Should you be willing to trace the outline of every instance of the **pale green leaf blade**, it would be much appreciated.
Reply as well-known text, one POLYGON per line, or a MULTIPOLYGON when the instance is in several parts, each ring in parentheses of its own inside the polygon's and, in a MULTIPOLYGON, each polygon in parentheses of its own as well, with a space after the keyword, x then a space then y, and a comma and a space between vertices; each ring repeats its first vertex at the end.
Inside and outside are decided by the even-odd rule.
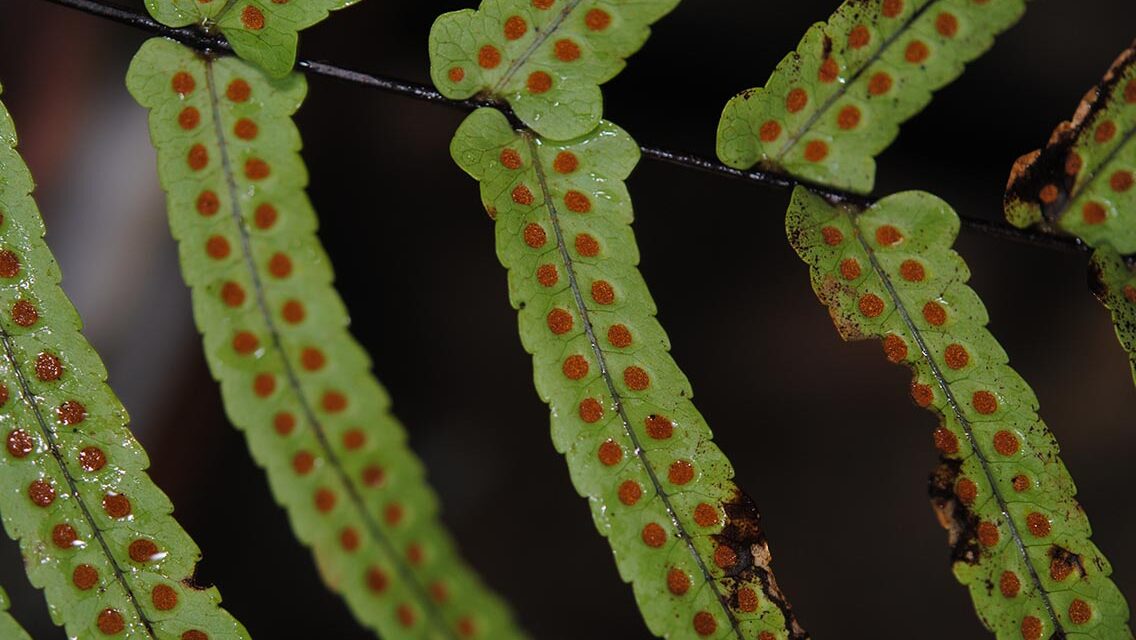
POLYGON ((1113 323, 1119 340, 1129 357, 1131 363, 1134 379, 1136 381, 1136 267, 1110 247, 1104 246, 1095 251, 1090 265, 1091 281, 1094 292, 1100 301, 1111 311, 1113 323))
POLYGON ((0 638, 7 640, 30 640, 32 639, 15 618, 13 618, 9 612, 10 602, 6 593, 1 587, 0 590, 0 638))
POLYGON ((128 72, 128 89, 150 112, 151 133, 158 152, 158 174, 167 193, 171 230, 179 242, 183 275, 192 289, 195 316, 211 371, 220 382, 225 406, 232 422, 246 434, 253 457, 265 468, 276 499, 287 509, 298 538, 311 547, 327 585, 342 594, 360 621, 388 638, 520 638, 504 605, 483 587, 458 556, 437 518, 436 498, 424 481, 422 465, 407 447, 405 430, 391 413, 386 393, 370 372, 370 359, 347 331, 348 315, 334 287, 331 265, 315 235, 317 218, 304 192, 308 176, 299 154, 301 139, 291 118, 306 94, 306 82, 300 73, 272 80, 250 64, 232 57, 208 60, 176 42, 155 38, 144 44, 128 72))
POLYGON ((1045 148, 1022 157, 1015 166, 1008 185, 1005 204, 1008 221, 1021 227, 1044 221, 1078 237, 1092 247, 1110 246, 1123 254, 1136 253, 1136 92, 1136 44, 1119 56, 1098 86, 1089 92, 1071 121, 1059 124, 1045 148))
POLYGON ((960 76, 965 65, 989 49, 995 36, 1015 23, 1025 10, 1025 0, 998 0, 990 2, 967 0, 846 0, 829 19, 810 28, 798 46, 778 66, 764 87, 744 91, 726 105, 718 130, 718 155, 725 164, 745 170, 759 164, 763 168, 788 173, 810 182, 863 193, 871 192, 875 177, 875 157, 895 139, 900 125, 928 105, 934 92, 960 76))
POLYGON ((326 19, 329 12, 355 4, 358 0, 237 0, 146 0, 146 7, 153 17, 167 26, 182 27, 197 23, 207 29, 219 29, 239 56, 260 66, 271 76, 280 77, 290 72, 295 64, 298 39, 298 32, 326 19))
POLYGON ((518 308, 521 340, 534 359, 534 376, 538 394, 550 405, 552 438, 556 449, 566 455, 574 486, 589 500, 597 530, 611 543, 621 578, 632 583, 638 605, 652 634, 669 638, 804 638, 770 571, 770 558, 755 505, 732 481, 733 467, 713 443, 709 427, 691 402, 692 388, 669 354, 669 339, 655 318, 655 306, 637 268, 638 251, 631 228, 632 206, 624 181, 639 160, 639 148, 626 132, 605 120, 583 138, 560 143, 512 129, 501 112, 484 108, 471 115, 459 128, 450 150, 458 164, 480 182, 484 205, 496 219, 497 254, 508 271, 511 303, 518 308))
POLYGON ((1130 638, 1127 603, 1109 577, 1112 568, 1091 540, 1088 519, 1074 498, 1075 486, 1059 457, 1055 439, 1037 413, 1038 401, 1025 381, 1008 365, 1008 356, 986 328, 988 313, 974 291, 966 285, 970 271, 952 247, 959 227, 958 216, 945 202, 927 193, 910 192, 889 196, 864 211, 848 206, 834 206, 803 188, 797 188, 787 218, 787 234, 798 253, 810 265, 814 290, 827 306, 844 339, 880 338, 889 361, 906 364, 913 370, 912 399, 942 417, 934 438, 943 460, 932 481, 932 500, 941 521, 949 531, 955 575, 970 591, 981 620, 999 638, 1018 640, 1056 637, 1114 639, 1130 638))
POLYGON ((194 587, 193 574, 201 552, 171 515, 173 505, 145 472, 149 459, 129 430, 127 413, 105 381, 107 373, 100 359, 80 332, 79 316, 60 287, 60 270, 44 240, 44 224, 32 196, 33 179, 16 149, 16 131, 7 110, 0 104, 0 329, 0 433, 5 445, 0 457, 0 512, 8 535, 20 542, 30 583, 45 592, 53 621, 63 626, 70 637, 193 638, 195 631, 216 639, 248 638, 243 626, 219 607, 219 591, 194 587))
POLYGON ((599 86, 617 75, 625 65, 625 59, 642 47, 650 33, 649 26, 672 10, 680 0, 483 0, 478 10, 467 9, 444 14, 435 21, 430 36, 431 76, 436 87, 449 99, 466 99, 481 93, 507 102, 521 120, 542 136, 563 140, 583 135, 597 126, 602 114, 602 97, 599 86))

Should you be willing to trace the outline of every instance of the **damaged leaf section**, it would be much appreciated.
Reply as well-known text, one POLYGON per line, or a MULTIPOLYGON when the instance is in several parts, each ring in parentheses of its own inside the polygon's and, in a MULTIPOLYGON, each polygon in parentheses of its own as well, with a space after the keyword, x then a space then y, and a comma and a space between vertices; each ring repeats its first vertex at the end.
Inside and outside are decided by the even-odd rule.
POLYGON ((243 626, 219 606, 221 598, 216 588, 200 589, 192 585, 200 549, 171 515, 173 504, 147 475, 148 457, 129 429, 126 410, 106 383, 105 366, 80 331, 81 320, 60 286, 60 270, 44 239, 44 224, 31 193, 35 183, 15 147, 17 133, 6 109, 0 103, 0 438, 4 439, 0 457, 0 510, 7 535, 19 541, 30 583, 45 592, 52 618, 72 638, 248 638, 243 626))
POLYGON ((1006 219, 1022 228, 1037 223, 1052 225, 1079 238, 1092 247, 1110 246, 1121 254, 1136 253, 1136 146, 1133 140, 1136 135, 1136 48, 1135 44, 1121 54, 1098 85, 1088 92, 1071 119, 1057 126, 1045 148, 1025 155, 1016 162, 1008 183, 1005 201, 1006 219))
POLYGON ((463 100, 480 94, 507 102, 521 121, 544 137, 562 140, 582 136, 596 127, 602 115, 602 97, 599 86, 615 77, 625 66, 625 60, 643 46, 650 33, 649 26, 677 6, 678 0, 484 0, 478 10, 467 9, 443 14, 434 23, 429 40, 432 81, 447 98, 463 100))
POLYGON ((1131 263, 1120 257, 1136 253, 1136 86, 1136 45, 1132 45, 1118 57, 1099 84, 1085 96, 1071 120, 1061 123, 1053 133, 1046 147, 1023 156, 1015 164, 1006 190, 1005 209, 1008 220, 1019 228, 1041 223, 1073 235, 1095 249, 1089 282, 1097 296, 1111 312, 1118 337, 1136 371, 1136 292, 1133 288, 1131 263))
POLYGON ((295 64, 298 41, 298 32, 324 20, 330 12, 355 4, 360 0, 145 0, 146 8, 155 19, 168 26, 177 28, 197 24, 207 31, 220 30, 239 56, 259 66, 272 77, 280 77, 290 72, 295 64))
POLYGON ((550 405, 552 438, 556 449, 566 456, 574 487, 589 500, 597 530, 610 542, 621 577, 631 584, 648 629, 657 636, 675 639, 718 638, 780 640, 805 638, 770 571, 770 555, 755 506, 732 481, 733 467, 712 441, 710 429, 693 405, 690 385, 668 352, 670 342, 655 317, 655 306, 637 267, 639 254, 631 228, 632 204, 624 182, 639 160, 639 148, 626 132, 606 120, 585 137, 559 143, 513 128, 499 111, 482 108, 460 126, 450 150, 458 164, 481 183, 482 202, 495 220, 497 255, 507 270, 511 303, 519 310, 520 333, 525 349, 533 355, 536 391, 550 405))
POLYGON ((291 116, 303 102, 307 85, 300 73, 273 80, 252 65, 232 56, 209 61, 171 40, 153 39, 144 44, 128 71, 128 89, 150 112, 151 135, 158 152, 158 174, 167 194, 171 230, 179 243, 182 273, 192 290, 195 317, 212 374, 219 380, 227 414, 245 433, 253 456, 266 470, 275 498, 287 508, 296 537, 311 547, 325 582, 345 598, 358 619, 387 638, 514 638, 520 636, 505 608, 462 562, 437 517, 437 499, 425 481, 422 464, 407 446, 405 429, 392 414, 387 394, 371 373, 371 360, 348 331, 348 314, 332 283, 335 275, 315 234, 318 219, 305 193, 307 174, 299 154, 301 140, 291 116))
POLYGON ((866 210, 834 205, 803 188, 796 189, 787 217, 787 233, 798 254, 810 265, 813 287, 846 339, 878 338, 889 361, 907 365, 915 372, 909 392, 915 402, 940 416, 933 440, 944 461, 931 480, 932 505, 949 535, 955 576, 968 587, 981 620, 998 638, 1024 640, 1061 637, 1130 638, 1127 603, 1109 577, 1111 566, 1090 540, 1089 521, 1074 497, 1075 486, 1058 455, 1057 443, 1038 414, 1034 392, 1008 364, 1008 356, 986 328, 987 310, 968 284, 969 269, 952 247, 960 225, 956 213, 942 200, 923 192, 902 193, 885 198, 866 210))
POLYGON ((1095 251, 1090 267, 1090 286, 1098 298, 1111 313, 1114 326, 1119 340, 1129 357, 1134 377, 1136 381, 1136 266, 1131 258, 1125 258, 1109 247, 1101 247, 1095 251))
POLYGON ((1025 10, 1025 0, 968 1, 938 0, 846 0, 829 19, 810 28, 798 46, 776 68, 764 88, 751 89, 736 96, 726 106, 718 129, 718 154, 723 163, 742 170, 758 165, 765 169, 791 174, 806 181, 862 193, 873 190, 876 157, 895 139, 900 125, 928 105, 934 92, 960 76, 965 65, 989 49, 995 36, 1016 23, 1025 10))

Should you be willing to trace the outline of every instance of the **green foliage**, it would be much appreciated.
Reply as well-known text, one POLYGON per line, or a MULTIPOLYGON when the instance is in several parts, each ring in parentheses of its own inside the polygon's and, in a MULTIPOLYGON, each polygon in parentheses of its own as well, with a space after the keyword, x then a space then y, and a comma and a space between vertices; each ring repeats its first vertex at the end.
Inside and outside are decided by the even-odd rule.
POLYGON ((191 630, 204 631, 213 639, 247 638, 244 628, 217 604, 221 601, 216 589, 199 589, 192 581, 199 550, 170 514, 173 506, 147 475, 148 458, 127 427, 127 413, 105 382, 107 371, 80 331, 81 320, 60 287, 60 271, 43 239, 43 222, 31 194, 34 185, 30 173, 17 152, 15 129, 6 109, 0 104, 0 310, 0 433, 5 445, 0 457, 0 510, 8 536, 19 540, 31 584, 45 591, 53 620, 64 626, 69 637, 179 638, 191 630))
POLYGON ((1045 149, 1027 154, 1016 163, 1008 185, 1005 204, 1007 220, 1021 228, 1044 221, 1078 237, 1093 247, 1110 246, 1123 254, 1136 253, 1136 151, 1136 48, 1135 44, 1122 53, 1109 70, 1100 84, 1087 94, 1071 121, 1060 123, 1045 149))
POLYGON ((1025 0, 974 2, 970 0, 846 0, 826 23, 816 23, 806 34, 796 49, 782 60, 763 89, 750 89, 733 98, 725 108, 718 130, 718 154, 724 163, 743 170, 758 165, 765 169, 785 172, 811 182, 863 193, 872 191, 875 177, 875 157, 895 139, 900 125, 928 105, 934 92, 960 76, 965 64, 989 49, 995 35, 1013 25, 1025 10, 1025 0))
POLYGON ((1113 249, 1106 246, 1095 251, 1091 263, 1091 281, 1096 296, 1111 312, 1114 325, 1119 341, 1129 356, 1132 367, 1134 379, 1136 379, 1136 271, 1131 263, 1113 249))
POLYGON ((651 633, 668 638, 804 638, 770 572, 770 558, 754 505, 732 481, 733 467, 712 441, 710 429, 692 404, 690 385, 669 354, 669 340, 655 318, 655 305, 636 266, 639 254, 629 225, 634 214, 624 181, 639 160, 639 148, 625 131, 604 120, 591 134, 561 143, 512 129, 503 113, 482 108, 460 126, 450 150, 458 164, 480 182, 484 206, 496 220, 497 254, 509 271, 510 300, 519 311, 521 341, 534 358, 535 383, 540 397, 550 404, 552 437, 556 449, 567 456, 573 484, 589 501, 597 530, 610 541, 622 579, 633 583, 636 598, 651 633))
POLYGON ((150 112, 151 134, 158 151, 158 174, 167 192, 172 233, 179 240, 183 273, 193 292, 194 311, 211 371, 220 382, 227 411, 234 424, 245 431, 254 457, 266 469, 275 496, 288 510, 296 535, 312 548, 325 581, 344 596, 359 620, 388 638, 519 638, 507 611, 461 562, 436 517, 436 498, 425 483, 421 464, 407 448, 405 430, 390 413, 388 396, 370 372, 370 359, 347 331, 348 315, 334 288, 330 263, 315 235, 317 218, 304 192, 308 176, 299 154, 301 139, 290 117, 305 98, 306 83, 299 73, 273 80, 238 58, 206 59, 170 40, 153 39, 145 43, 132 64, 126 81, 131 92, 150 112))
POLYGON ((1093 270, 1097 296, 1111 311, 1118 336, 1136 370, 1136 292, 1133 288, 1131 272, 1118 255, 1136 253, 1136 112, 1136 44, 1120 55, 1097 86, 1087 94, 1071 120, 1058 125, 1045 148, 1023 156, 1015 165, 1006 191, 1005 206, 1007 220, 1021 228, 1040 223, 1055 226, 1097 249, 1093 258, 1093 270))
POLYGON ((435 85, 447 98, 466 99, 481 93, 507 102, 522 122, 542 136, 562 140, 582 136, 595 128, 604 112, 600 86, 622 71, 626 58, 638 50, 649 37, 649 26, 672 10, 680 0, 484 0, 477 11, 469 9, 444 14, 437 19, 430 33, 431 76, 435 85))
POLYGON ((1 587, 0 589, 0 638, 7 640, 31 640, 31 638, 18 622, 8 612, 10 604, 7 595, 1 587))
POLYGON ((970 275, 966 264, 951 248, 958 231, 958 217, 946 203, 925 192, 910 192, 889 196, 863 212, 846 205, 834 206, 803 188, 797 188, 786 220, 789 239, 810 268, 815 292, 828 307, 844 339, 881 338, 889 361, 906 364, 915 372, 910 394, 916 403, 940 415, 941 424, 933 436, 943 462, 932 478, 932 500, 942 523, 949 529, 956 577, 968 587, 982 621, 999 638, 1019 640, 1055 637, 1129 638, 1128 606, 1109 577, 1111 566, 1091 541, 1088 519, 1074 498, 1074 484, 1058 455, 1057 443, 1037 413, 1037 400, 1030 388, 1009 365, 1006 353, 985 327, 988 315, 976 293, 965 284, 970 275))
POLYGON ((146 8, 154 18, 168 26, 180 28, 197 23, 207 30, 220 30, 239 56, 260 66, 271 76, 280 77, 291 71, 295 63, 299 31, 324 20, 329 12, 355 4, 360 0, 145 0, 146 8))

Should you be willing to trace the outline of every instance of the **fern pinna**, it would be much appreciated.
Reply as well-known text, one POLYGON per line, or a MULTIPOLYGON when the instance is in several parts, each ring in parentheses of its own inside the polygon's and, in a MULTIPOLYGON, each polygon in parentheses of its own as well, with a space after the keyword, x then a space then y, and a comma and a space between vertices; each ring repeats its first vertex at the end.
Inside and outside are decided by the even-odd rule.
POLYGON ((23 628, 11 615, 8 611, 10 604, 6 592, 0 587, 0 638, 7 640, 31 640, 31 638, 23 628))
POLYGON ((510 300, 520 312, 520 333, 526 350, 533 354, 537 392, 551 405, 553 444, 567 457, 574 485, 589 501, 597 529, 610 541, 622 579, 633 583, 637 602, 652 633, 667 638, 804 638, 769 569, 770 556, 753 502, 731 481, 734 469, 713 443, 708 426, 691 403, 691 387, 669 355, 668 337, 655 319, 651 297, 637 269, 638 254, 631 228, 632 204, 623 182, 639 160, 638 145, 622 130, 606 121, 582 138, 559 143, 513 127, 499 110, 481 109, 463 122, 451 147, 460 166, 480 182, 485 207, 496 220, 497 254, 509 271, 510 300))
POLYGON ((76 638, 113 637, 195 640, 247 638, 244 627, 218 606, 218 590, 196 587, 193 577, 199 550, 171 515, 172 504, 146 474, 147 456, 128 429, 126 412, 105 382, 107 370, 80 332, 81 320, 60 287, 60 271, 43 239, 44 225, 32 196, 33 179, 15 148, 16 131, 5 107, 0 103, 0 271, 0 347, 0 425, 5 448, 0 458, 0 509, 7 534, 20 542, 30 582, 45 592, 53 620, 76 638))
POLYGON ((598 0, 485 0, 478 9, 444 14, 434 23, 430 41, 432 75, 443 94, 459 100, 480 93, 508 105, 524 126, 514 130, 505 114, 495 109, 479 109, 462 124, 450 148, 457 163, 480 182, 484 206, 496 220, 498 257, 508 269, 512 304, 520 310, 521 341, 533 355, 537 391, 551 405, 553 444, 567 456, 575 488, 589 499, 597 529, 610 540, 622 579, 632 583, 640 609, 652 633, 667 638, 804 638, 770 570, 770 556, 753 502, 732 483, 733 469, 711 440, 709 428, 690 402, 690 386, 668 354, 669 342, 654 317, 654 306, 636 267, 638 254, 631 228, 632 206, 623 182, 639 160, 639 148, 625 132, 602 118, 602 98, 598 85, 612 78, 647 38, 649 25, 675 7, 677 0, 622 2, 598 0))
POLYGON ((649 37, 649 25, 671 11, 680 0, 484 0, 477 11, 470 9, 443 14, 435 21, 430 34, 431 74, 435 85, 446 97, 462 100, 481 93, 508 104, 520 119, 540 135, 562 140, 581 136, 593 130, 601 119, 604 105, 599 87, 623 70, 625 58, 637 51, 649 37))
POLYGON ((330 11, 341 9, 356 3, 360 0, 145 0, 146 8, 155 19, 170 27, 182 27, 198 24, 207 32, 220 31, 238 55, 258 65, 271 76, 280 77, 289 73, 295 64, 298 36, 298 32, 325 19, 330 11))
POLYGON ((1073 235, 1095 250, 1092 267, 1094 291, 1112 313, 1118 337, 1128 354, 1136 379, 1136 265, 1121 256, 1136 254, 1136 88, 1136 47, 1134 43, 1119 56, 1100 83, 1088 93, 1071 121, 1059 124, 1044 149, 1025 155, 1016 163, 1008 184, 1005 202, 1007 220, 1020 227, 1043 223, 1073 235))
POLYGON ((233 423, 245 431, 254 457, 265 467, 276 498, 287 507, 298 537, 312 547, 325 581, 344 595, 358 619, 387 637, 502 638, 520 637, 506 610, 464 566, 438 522, 435 498, 424 481, 421 465, 405 445, 405 431, 389 411, 387 395, 369 371, 369 358, 347 332, 348 316, 332 285, 333 273, 314 233, 318 222, 303 190, 308 177, 299 155, 300 138, 290 115, 300 106, 307 88, 302 74, 274 80, 237 58, 208 59, 170 40, 153 39, 144 44, 128 72, 128 89, 150 111, 152 137, 158 149, 160 178, 167 191, 171 228, 179 242, 184 276, 193 291, 194 310, 212 372, 220 380, 226 408, 233 423))
POLYGON ((895 139, 900 125, 928 105, 935 91, 959 77, 964 65, 990 48, 994 36, 1015 23, 1025 10, 1025 0, 846 0, 826 23, 814 24, 797 47, 778 66, 764 87, 743 92, 727 104, 718 131, 718 155, 726 165, 746 169, 758 164, 764 168, 787 172, 809 181, 863 193, 870 192, 875 181, 875 157, 895 139))
POLYGON ((1114 327, 1121 345, 1129 355, 1130 366, 1136 380, 1136 265, 1131 258, 1125 258, 1110 247, 1106 246, 1097 249, 1094 253, 1090 265, 1090 283, 1095 294, 1104 306, 1111 311, 1114 327))
POLYGON ((924 192, 907 192, 887 197, 866 209, 846 204, 833 204, 803 188, 797 188, 786 220, 791 243, 811 268, 813 286, 845 339, 881 338, 887 359, 913 369, 911 395, 915 403, 938 414, 941 421, 933 436, 943 462, 931 481, 933 503, 942 524, 949 530, 956 578, 968 586, 982 621, 998 638, 1033 640, 1056 637, 1130 638, 1127 603, 1109 577, 1111 566, 1091 541, 1088 519, 1074 498, 1074 484, 1059 457, 1055 440, 1037 413, 1037 401, 1031 389, 1007 363, 1007 355, 985 327, 988 317, 980 298, 966 284, 970 271, 951 247, 959 229, 958 217, 946 203, 924 192))

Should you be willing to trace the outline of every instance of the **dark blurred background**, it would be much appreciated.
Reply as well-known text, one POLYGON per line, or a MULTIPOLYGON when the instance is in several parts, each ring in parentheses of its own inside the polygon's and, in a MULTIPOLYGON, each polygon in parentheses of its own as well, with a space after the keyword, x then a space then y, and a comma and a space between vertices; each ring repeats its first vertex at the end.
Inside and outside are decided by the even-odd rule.
MULTIPOLYGON (((678 360, 697 390, 696 401, 737 468, 738 480, 761 506, 779 578, 805 626, 818 638, 982 638, 968 595, 949 572, 947 541, 928 505, 926 480, 937 459, 929 436, 937 421, 907 400, 908 371, 887 364, 877 343, 842 344, 782 232, 787 193, 644 161, 631 178, 643 267, 678 360)), ((444 515, 474 566, 513 603, 524 625, 538 638, 647 638, 633 602, 548 436, 548 412, 532 390, 530 358, 523 352, 477 187, 450 162, 447 144, 463 113, 320 78, 311 78, 309 99, 298 115, 323 239, 337 268, 339 288, 353 314, 355 335, 367 346, 445 505, 444 515)), ((176 515, 205 551, 199 577, 221 587, 226 606, 259 638, 368 638, 337 598, 323 589, 307 550, 297 544, 237 432, 227 424, 201 353, 158 186, 144 111, 129 98, 122 81, 129 59, 147 34, 36 0, 3 0, 0 4, 0 82, 20 132, 23 152, 39 182, 38 197, 70 293, 153 461, 151 474, 177 504, 176 515)), ((958 245, 991 312, 991 327, 1036 392, 1095 528, 1094 540, 1116 566, 1115 580, 1130 596, 1136 592, 1136 464, 1136 391, 1105 311, 1085 289, 1085 258, 964 232, 958 245)), ((1009 167, 1017 155, 1038 147, 1136 34, 1136 6, 1129 0, 1038 0, 1021 23, 909 124, 880 160, 878 192, 922 188, 944 197, 962 213, 996 220, 1009 167)), ((626 71, 606 87, 607 115, 642 142, 711 154, 721 106, 738 90, 759 85, 812 22, 826 19, 837 1, 689 0, 662 22, 626 71)), ((368 0, 303 34, 301 56, 424 82, 428 79, 427 33, 436 14, 476 4, 472 1, 368 0)), ((19 616, 39 639, 63 636, 49 622, 41 594, 28 588, 15 544, 0 544, 0 577, 19 616)))

